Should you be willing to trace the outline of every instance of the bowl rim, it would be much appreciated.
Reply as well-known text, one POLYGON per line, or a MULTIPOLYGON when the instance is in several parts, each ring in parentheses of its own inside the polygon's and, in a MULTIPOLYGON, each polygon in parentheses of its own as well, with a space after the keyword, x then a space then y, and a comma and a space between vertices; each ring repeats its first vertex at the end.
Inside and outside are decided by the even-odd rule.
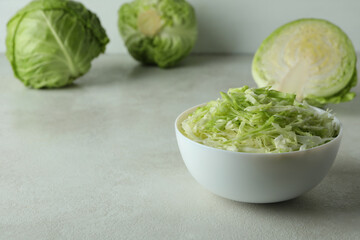
MULTIPOLYGON (((187 116, 193 112, 198 108, 207 104, 208 103, 203 103, 191 107, 187 109, 178 115, 175 121, 175 129, 176 133, 183 137, 185 140, 202 148, 208 149, 212 151, 218 151, 223 152, 229 154, 242 155, 263 156, 267 156, 271 155, 273 156, 280 155, 284 155, 309 152, 318 149, 325 148, 329 145, 334 143, 336 141, 341 139, 343 134, 343 128, 342 124, 338 118, 333 114, 329 112, 327 113, 333 117, 333 121, 339 126, 339 132, 337 136, 335 138, 328 142, 315 147, 303 150, 293 151, 289 152, 275 153, 256 153, 242 152, 238 152, 227 150, 217 148, 205 145, 197 142, 189 138, 182 133, 178 127, 182 126, 181 125, 179 121, 180 121, 181 117, 182 119, 186 114, 187 116)), ((320 112, 326 112, 325 110, 312 106, 310 106, 320 112)))

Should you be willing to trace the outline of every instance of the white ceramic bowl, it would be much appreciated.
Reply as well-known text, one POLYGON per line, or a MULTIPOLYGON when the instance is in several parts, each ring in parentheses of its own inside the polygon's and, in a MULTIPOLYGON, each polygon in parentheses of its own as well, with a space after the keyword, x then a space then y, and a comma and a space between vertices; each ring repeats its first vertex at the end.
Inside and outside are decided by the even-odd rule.
MULTIPOLYGON (((180 114, 175 122, 176 135, 179 148, 183 159, 191 175, 204 187, 215 194, 232 200, 253 203, 267 203, 283 201, 294 198, 310 190, 320 183, 331 167, 336 157, 339 147, 342 135, 342 126, 338 119, 334 116, 334 120, 340 127, 339 135, 331 141, 325 144, 306 150, 284 153, 249 153, 235 152, 213 148, 198 143, 188 138, 180 131, 182 121, 201 104, 187 110, 180 114)), ((320 112, 324 110, 316 109, 320 112)))

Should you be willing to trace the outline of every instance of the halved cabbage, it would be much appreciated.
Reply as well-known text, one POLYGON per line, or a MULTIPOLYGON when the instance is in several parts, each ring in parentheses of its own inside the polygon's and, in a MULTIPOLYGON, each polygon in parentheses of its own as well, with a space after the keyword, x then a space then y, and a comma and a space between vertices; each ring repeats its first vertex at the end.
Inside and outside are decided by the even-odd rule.
POLYGON ((296 94, 298 100, 305 100, 313 105, 320 105, 328 103, 337 103, 351 100, 355 97, 355 93, 349 93, 350 89, 355 86, 357 81, 356 66, 356 54, 352 43, 348 37, 340 28, 325 20, 317 19, 301 19, 286 24, 277 29, 268 37, 263 42, 254 57, 252 65, 252 71, 253 77, 259 87, 270 86, 277 90, 296 94))

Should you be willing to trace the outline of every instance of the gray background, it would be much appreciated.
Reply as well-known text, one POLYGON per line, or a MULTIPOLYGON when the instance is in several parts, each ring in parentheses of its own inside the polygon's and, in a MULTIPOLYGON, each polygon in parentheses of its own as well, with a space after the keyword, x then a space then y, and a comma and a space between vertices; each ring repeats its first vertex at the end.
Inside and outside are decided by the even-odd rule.
MULTIPOLYGON (((324 18, 331 21, 341 27, 349 36, 352 40, 358 52, 360 49, 360 1, 356 0, 347 0, 343 1, 337 0, 272 0, 274 1, 265 0, 247 1, 227 0, 216 1, 212 0, 190 0, 196 10, 198 18, 199 36, 194 52, 203 53, 252 53, 257 49, 263 39, 275 29, 285 23, 300 18, 309 17, 324 18)), ((98 14, 103 25, 106 30, 111 41, 107 48, 107 53, 122 53, 126 52, 117 29, 117 11, 121 4, 130 1, 100 0, 82 0, 81 2, 91 10, 98 14)), ((16 11, 30 1, 28 0, 0 0, 0 52, 5 52, 5 47, 6 23, 16 11)))

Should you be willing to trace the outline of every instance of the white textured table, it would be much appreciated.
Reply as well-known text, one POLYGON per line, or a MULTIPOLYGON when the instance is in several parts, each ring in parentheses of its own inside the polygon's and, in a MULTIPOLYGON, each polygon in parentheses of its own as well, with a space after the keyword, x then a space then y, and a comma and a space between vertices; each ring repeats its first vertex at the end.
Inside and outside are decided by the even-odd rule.
MULTIPOLYGON (((321 184, 308 193, 296 199, 282 203, 261 205, 240 203, 220 198, 203 189, 188 173, 177 148, 174 131, 174 121, 177 115, 188 107, 219 97, 218 91, 225 91, 230 87, 239 87, 246 84, 255 86, 251 79, 251 56, 191 56, 178 67, 168 70, 141 66, 126 55, 105 55, 94 61, 91 71, 71 87, 57 90, 29 90, 13 77, 12 71, 5 57, 0 55, 0 240, 79 239, 276 239, 360 239, 360 97, 349 103, 345 103, 333 108, 344 126, 344 137, 336 162, 328 175, 321 184)), ((358 86, 355 91, 360 92, 358 86)))

